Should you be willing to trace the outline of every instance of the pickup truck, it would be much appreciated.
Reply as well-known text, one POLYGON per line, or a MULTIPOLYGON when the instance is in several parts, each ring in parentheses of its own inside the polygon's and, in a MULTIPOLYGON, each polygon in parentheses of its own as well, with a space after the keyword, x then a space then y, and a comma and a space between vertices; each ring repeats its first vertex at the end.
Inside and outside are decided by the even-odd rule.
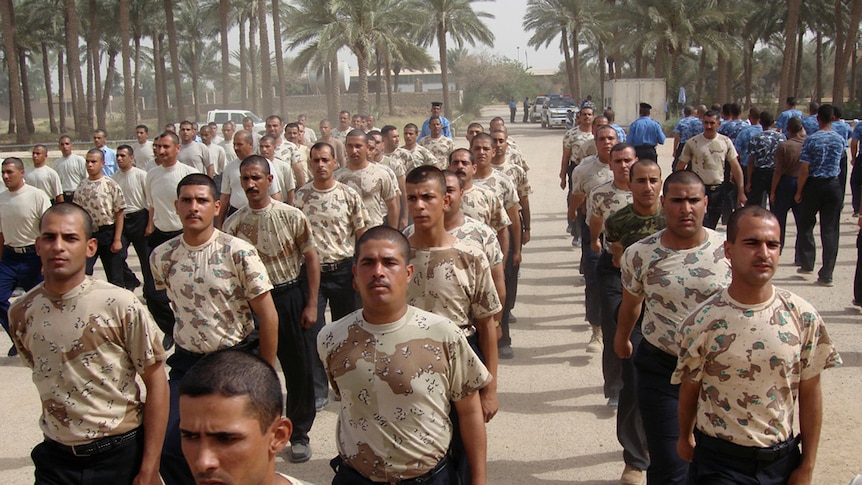
POLYGON ((254 130, 259 134, 264 134, 266 130, 265 123, 262 119, 252 112, 247 110, 210 110, 207 114, 207 123, 214 122, 218 124, 218 129, 221 130, 221 125, 230 119, 235 122, 238 128, 237 129, 242 129, 242 121, 246 116, 252 119, 254 123, 254 130))

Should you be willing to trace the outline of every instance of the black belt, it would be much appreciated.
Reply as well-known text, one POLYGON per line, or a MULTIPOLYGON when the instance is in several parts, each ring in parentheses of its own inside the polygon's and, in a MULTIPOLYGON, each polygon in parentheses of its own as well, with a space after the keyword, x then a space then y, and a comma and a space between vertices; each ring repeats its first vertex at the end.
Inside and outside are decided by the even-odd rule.
POLYGON ((755 167, 754 170, 757 171, 768 172, 772 172, 774 171, 774 167, 755 167))
POLYGON ((148 213, 148 209, 142 209, 137 211, 131 212, 124 212, 124 218, 127 219, 138 215, 141 213, 148 213))
POLYGON ((35 254, 36 250, 35 249, 35 245, 31 245, 20 247, 15 247, 7 245, 4 247, 18 254, 35 254))
MULTIPOLYGON (((256 348, 260 342, 258 338, 247 338, 235 345, 224 350, 230 350, 250 352, 256 348)), ((174 348, 176 354, 195 359, 200 359, 209 354, 207 353, 201 353, 193 352, 176 345, 174 348)))
POLYGON ((353 264, 353 258, 349 257, 336 262, 328 263, 320 263, 320 270, 322 273, 333 272, 353 264))
POLYGON ((807 181, 825 182, 835 180, 839 177, 836 176, 834 177, 808 177, 807 181))
POLYGON ((641 144, 643 145, 638 145, 634 147, 636 148, 648 148, 652 149, 656 148, 657 145, 641 144))
POLYGON ((707 190, 716 190, 722 186, 724 184, 722 183, 718 184, 705 184, 706 191, 707 190))
POLYGON ((109 224, 111 225, 106 225, 98 226, 94 232, 97 233, 109 230, 113 232, 115 227, 115 224, 109 224))
MULTIPOLYGON (((436 464, 434 468, 420 476, 408 479, 399 480, 393 483, 400 485, 419 485, 430 482, 438 475, 442 472, 447 469, 450 461, 448 453, 436 464)), ((339 455, 334 458, 330 461, 330 467, 337 473, 343 466, 351 476, 351 483, 362 484, 372 484, 377 483, 361 474, 345 462, 343 458, 339 455)))
POLYGON ((273 290, 278 290, 289 289, 294 288, 300 285, 301 281, 299 278, 297 278, 283 283, 277 284, 273 286, 273 290))
POLYGON ((84 457, 96 455, 107 452, 135 440, 139 433, 144 432, 140 427, 121 435, 111 436, 86 444, 71 446, 65 445, 46 437, 47 442, 72 454, 79 457, 84 457))
POLYGON ((663 361, 665 365, 669 365, 675 368, 677 363, 677 357, 667 352, 652 344, 645 338, 641 341, 641 347, 650 355, 657 358, 659 360, 663 361))
POLYGON ((799 448, 800 436, 792 436, 787 440, 765 448, 744 446, 707 435, 696 428, 694 431, 695 439, 698 447, 702 446, 706 449, 717 452, 737 458, 760 461, 761 462, 773 462, 788 455, 799 448))

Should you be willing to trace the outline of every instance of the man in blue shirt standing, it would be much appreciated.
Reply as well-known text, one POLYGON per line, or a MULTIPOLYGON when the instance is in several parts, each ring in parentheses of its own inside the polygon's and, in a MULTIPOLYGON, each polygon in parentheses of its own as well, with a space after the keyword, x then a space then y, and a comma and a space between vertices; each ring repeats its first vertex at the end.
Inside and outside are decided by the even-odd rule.
POLYGON ((689 105, 684 105, 683 112, 684 117, 678 121, 673 130, 674 136, 674 158, 672 168, 676 165, 686 142, 692 137, 703 132, 702 122, 698 114, 702 116, 702 112, 696 114, 694 106, 689 105))
POLYGON ((639 112, 640 118, 631 123, 629 130, 628 142, 635 147, 637 157, 640 159, 648 159, 657 161, 656 145, 664 143, 665 137, 660 124, 656 121, 650 118, 650 113, 652 106, 647 103, 641 102, 639 112))
POLYGON ((745 183, 749 183, 747 169, 749 159, 749 155, 748 151, 749 143, 753 137, 763 131, 760 121, 761 112, 758 108, 752 107, 749 111, 749 120, 750 126, 745 127, 737 136, 733 141, 738 154, 740 166, 742 167, 745 178, 745 183))
MULTIPOLYGON (((452 139, 452 135, 450 129, 450 121, 442 115, 442 108, 443 102, 431 102, 431 116, 438 116, 442 124, 442 134, 446 137, 452 139)), ((431 134, 429 125, 430 117, 423 124, 421 131, 418 138, 419 140, 431 134)))
POLYGON ((808 108, 809 116, 802 119, 802 124, 807 136, 810 136, 816 132, 819 128, 819 124, 817 120, 817 112, 819 108, 819 103, 813 101, 809 103, 808 108))
POLYGON ((115 173, 118 169, 116 158, 116 151, 106 146, 107 131, 101 129, 94 130, 93 138, 95 147, 101 151, 103 155, 104 165, 102 171, 105 176, 109 177, 115 173))
POLYGON ((846 148, 849 148, 849 142, 851 135, 852 127, 842 119, 842 112, 839 106, 833 106, 832 129, 844 139, 845 143, 845 149, 841 157, 839 178, 842 194, 846 192, 846 185, 848 168, 847 165, 847 155, 846 148))
POLYGON ((843 203, 843 191, 839 181, 841 156, 845 151, 845 139, 832 129, 833 106, 824 103, 818 110, 819 130, 804 141, 800 158, 801 164, 795 201, 801 206, 801 215, 799 223, 799 262, 801 266, 797 271, 803 274, 813 273, 816 251, 813 230, 819 212, 823 263, 818 275, 817 283, 824 286, 833 286, 833 274, 838 252, 839 224, 841 210, 843 203))
POLYGON ((788 136, 787 129, 787 123, 793 116, 803 119, 803 115, 801 111, 796 108, 796 100, 793 96, 786 98, 786 105, 787 109, 779 114, 778 118, 776 121, 775 126, 780 129, 786 138, 788 136))
POLYGON ((510 113, 510 121, 511 123, 515 123, 515 119, 517 108, 517 104, 514 98, 510 98, 510 100, 508 104, 509 105, 510 113))

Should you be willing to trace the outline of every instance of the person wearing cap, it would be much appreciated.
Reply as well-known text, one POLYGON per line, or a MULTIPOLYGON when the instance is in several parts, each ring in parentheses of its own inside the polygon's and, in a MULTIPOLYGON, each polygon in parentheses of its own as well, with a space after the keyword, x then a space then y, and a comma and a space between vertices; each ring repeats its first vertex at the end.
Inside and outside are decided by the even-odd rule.
POLYGON ((660 144, 664 144, 665 138, 661 125, 656 121, 650 118, 651 105, 641 101, 639 113, 640 117, 631 124, 629 129, 628 142, 635 147, 637 157, 640 159, 648 159, 657 161, 656 145, 660 144))
MULTIPOLYGON (((442 115, 442 109, 443 103, 436 101, 431 103, 431 117, 438 116, 442 124, 442 132, 443 136, 452 139, 449 120, 442 115)), ((424 122, 420 133, 418 139, 421 139, 431 134, 430 127, 430 116, 429 119, 424 122)))

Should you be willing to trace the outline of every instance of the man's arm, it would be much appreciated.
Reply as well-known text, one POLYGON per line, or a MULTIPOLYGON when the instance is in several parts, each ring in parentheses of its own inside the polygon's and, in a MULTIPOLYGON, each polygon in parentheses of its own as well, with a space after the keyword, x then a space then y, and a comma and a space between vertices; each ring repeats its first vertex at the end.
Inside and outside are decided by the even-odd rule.
POLYGON ((811 483, 820 438, 822 421, 822 395, 819 375, 800 381, 798 394, 799 402, 799 416, 800 432, 802 443, 802 457, 799 465, 790 476, 789 485, 806 485, 811 483))
POLYGON ((272 199, 279 201, 283 201, 282 196, 282 192, 280 191, 277 192, 271 195, 272 199))
POLYGON ((745 185, 745 190, 747 193, 751 191, 751 183, 753 175, 754 167, 754 157, 750 155, 748 163, 744 170, 746 170, 747 174, 747 181, 748 181, 745 185))
POLYGON ((673 153, 676 154, 681 138, 681 137, 680 133, 675 133, 674 136, 673 149, 673 153))
POLYGON ((310 329, 318 319, 318 296, 320 280, 320 260, 316 249, 312 248, 303 253, 305 260, 307 278, 308 292, 307 302, 302 314, 301 326, 306 329, 310 329))
POLYGON ((530 240, 531 217, 529 195, 525 195, 520 198, 521 212, 523 220, 522 233, 522 239, 521 244, 523 245, 527 244, 530 240))
POLYGON ((214 177, 214 169, 212 164, 205 166, 206 173, 210 178, 214 177))
POLYGON ((259 349, 260 357, 266 361, 273 367, 275 363, 278 340, 278 315, 275 309, 271 295, 268 291, 249 301, 252 309, 259 320, 259 349))
POLYGON ((217 228, 220 229, 223 225, 230 202, 230 194, 222 193, 220 197, 220 207, 217 220, 217 228))
POLYGON ((850 161, 851 165, 855 165, 855 160, 858 154, 859 150, 859 141, 854 138, 851 138, 850 143, 850 155, 851 153, 850 161))
POLYGON ((512 256, 513 266, 519 266, 521 263, 521 235, 522 231, 519 213, 519 204, 515 204, 506 210, 512 222, 513 223, 509 226, 510 232, 510 246, 512 249, 512 256))
POLYGON ((385 202, 387 207, 387 221, 389 226, 397 229, 400 217, 400 202, 397 195, 388 200, 385 202))
MULTIPOLYGON (((506 226, 497 232, 497 238, 500 245, 503 256, 503 267, 505 267, 507 257, 509 257, 508 252, 510 242, 509 237, 509 226, 506 226)), ((500 297, 501 301, 505 301, 502 295, 500 297)))
MULTIPOLYGON (((494 285, 498 295, 498 299, 505 304, 506 298, 505 275, 505 261, 496 265, 491 268, 491 274, 494 285)), ((502 315, 503 311, 501 308, 501 311, 494 315, 494 327, 495 325, 494 333, 496 336, 496 340, 499 340, 502 332, 496 322, 502 321, 502 315)), ((862 221, 862 217, 858 220, 862 221)))
POLYGON ((144 444, 142 461, 137 475, 133 481, 133 485, 158 485, 162 483, 159 474, 161 453, 168 420, 170 392, 163 361, 159 361, 145 368, 141 377, 146 389, 146 399, 143 410, 144 444))
POLYGON ((590 244, 592 251, 597 252, 601 252, 600 236, 604 228, 604 218, 600 216, 590 215, 589 222, 589 226, 591 239, 590 244))
POLYGON ((295 196, 295 189, 290 189, 292 190, 287 191, 286 195, 282 193, 282 202, 287 203, 285 204, 293 205, 295 196))
POLYGON ((560 185, 561 189, 565 190, 567 183, 567 169, 569 161, 571 157, 572 152, 572 148, 564 145, 563 150, 561 162, 561 168, 559 176, 561 180, 560 185))
POLYGON ((155 229, 154 222, 154 207, 148 207, 148 221, 146 226, 144 235, 148 237, 153 233, 155 229))
POLYGON ((499 408, 497 393, 498 376, 497 369, 498 369, 497 330, 495 316, 488 316, 488 317, 477 319, 475 324, 478 332, 479 347, 482 352, 485 359, 484 364, 494 378, 488 385, 479 391, 481 408, 483 414, 483 418, 485 423, 489 422, 496 414, 499 408))
POLYGON ((469 465, 472 483, 476 485, 484 485, 486 481, 486 467, 487 443, 485 423, 478 393, 474 392, 468 396, 454 402, 460 425, 459 426, 469 465))
POLYGON ((301 162, 295 164, 293 164, 291 168, 292 168, 294 179, 298 188, 303 186, 307 182, 305 176, 305 172, 301 162))
POLYGON ((614 339, 614 348, 615 352, 619 358, 626 359, 631 358, 633 351, 632 344, 630 338, 642 311, 643 296, 634 295, 623 287, 621 304, 618 313, 618 324, 616 333, 614 339))
POLYGON ((809 163, 801 162, 800 167, 797 185, 797 191, 794 200, 798 203, 802 203, 802 198, 803 190, 808 178, 809 174, 809 163))
POLYGON ((691 463, 695 445, 696 445, 693 433, 696 421, 697 406, 698 398, 701 387, 701 381, 697 381, 683 380, 680 385, 678 410, 679 426, 680 433, 677 444, 677 451, 680 458, 691 463))
POLYGON ((119 209, 121 210, 116 211, 114 215, 115 226, 114 231, 114 238, 112 243, 110 249, 112 253, 117 253, 122 250, 122 238, 124 223, 124 209, 119 209))
POLYGON ((729 159, 730 167, 734 182, 737 187, 737 208, 744 206, 747 200, 745 193, 744 179, 741 166, 736 157, 729 159))
POLYGON ((567 215, 569 220, 577 220, 577 211, 582 205, 586 198, 586 194, 578 192, 570 194, 567 215))
POLYGON ((399 223, 397 227, 399 231, 404 229, 408 224, 408 218, 406 200, 406 176, 397 176, 397 181, 400 193, 399 199, 400 207, 399 213, 400 211, 399 223))
POLYGON ((60 203, 64 202, 64 196, 61 192, 61 194, 59 194, 55 197, 55 201, 56 203, 60 203))

